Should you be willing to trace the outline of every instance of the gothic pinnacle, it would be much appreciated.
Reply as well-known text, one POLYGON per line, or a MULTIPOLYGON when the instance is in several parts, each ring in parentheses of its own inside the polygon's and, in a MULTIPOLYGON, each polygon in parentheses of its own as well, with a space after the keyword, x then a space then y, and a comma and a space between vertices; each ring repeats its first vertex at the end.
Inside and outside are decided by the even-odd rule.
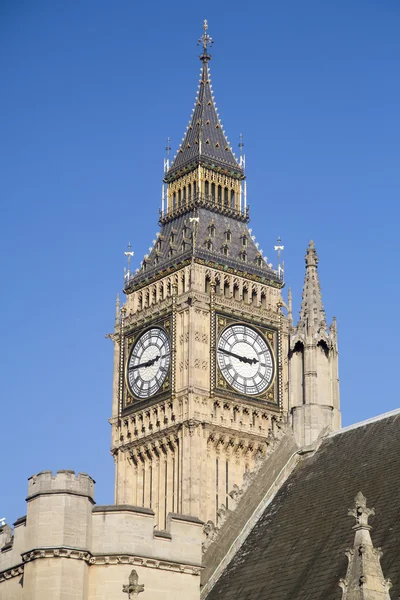
POLYGON ((327 330, 325 312, 323 307, 322 296, 319 282, 318 271, 318 256, 316 251, 314 242, 311 240, 308 246, 307 251, 305 256, 306 268, 303 290, 302 301, 298 326, 308 330, 313 327, 317 333, 320 329, 327 330))
POLYGON ((318 265, 318 257, 313 240, 312 239, 309 243, 305 257, 306 267, 317 267, 318 265))
POLYGON ((390 580, 385 580, 383 574, 380 562, 381 553, 379 549, 375 549, 373 545, 370 533, 371 527, 368 523, 369 517, 375 514, 374 510, 367 507, 366 499, 360 491, 355 498, 355 507, 349 510, 348 514, 356 519, 356 523, 353 527, 355 534, 353 547, 346 552, 347 557, 349 562, 345 579, 341 579, 339 584, 343 591, 342 600, 363 600, 367 598, 379 600, 390 600, 389 591, 391 585, 390 580))

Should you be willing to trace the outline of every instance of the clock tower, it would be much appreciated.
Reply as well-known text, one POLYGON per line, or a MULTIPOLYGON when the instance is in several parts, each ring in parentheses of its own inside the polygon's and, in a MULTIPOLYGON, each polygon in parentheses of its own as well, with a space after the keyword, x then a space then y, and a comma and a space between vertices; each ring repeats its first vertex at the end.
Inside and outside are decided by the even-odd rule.
MULTIPOLYGON (((283 272, 265 261, 249 225, 244 164, 236 159, 223 129, 215 104, 209 70, 211 41, 205 21, 202 38, 201 71, 198 92, 187 130, 172 164, 166 164, 158 234, 154 245, 135 274, 126 273, 124 290, 126 300, 121 309, 118 304, 113 339, 115 348, 112 423, 112 453, 116 464, 115 503, 150 507, 156 512, 157 529, 165 529, 167 513, 182 513, 213 521, 222 505, 229 508, 231 490, 266 452, 274 432, 292 419, 292 408, 296 408, 296 421, 304 425, 309 413, 301 408, 307 400, 299 365, 304 342, 291 344, 291 334, 303 335, 282 312, 283 272), (293 355, 296 361, 296 390, 290 391, 290 362, 293 355)), ((324 337, 323 353, 330 353, 329 341, 324 337)))

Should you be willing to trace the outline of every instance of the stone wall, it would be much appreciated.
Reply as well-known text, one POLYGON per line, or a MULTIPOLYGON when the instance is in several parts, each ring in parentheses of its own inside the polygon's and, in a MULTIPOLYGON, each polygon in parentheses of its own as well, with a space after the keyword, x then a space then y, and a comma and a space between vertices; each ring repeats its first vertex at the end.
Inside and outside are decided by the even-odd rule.
POLYGON ((155 513, 150 509, 124 505, 94 506, 94 482, 88 475, 71 471, 59 471, 55 476, 47 470, 29 479, 27 515, 16 522, 13 530, 7 525, 0 528, 0 600, 105 600, 134 597, 133 593, 144 585, 142 600, 172 600, 180 594, 186 599, 195 600, 199 598, 201 558, 202 522, 195 518, 174 514, 168 514, 166 530, 156 530, 155 513))

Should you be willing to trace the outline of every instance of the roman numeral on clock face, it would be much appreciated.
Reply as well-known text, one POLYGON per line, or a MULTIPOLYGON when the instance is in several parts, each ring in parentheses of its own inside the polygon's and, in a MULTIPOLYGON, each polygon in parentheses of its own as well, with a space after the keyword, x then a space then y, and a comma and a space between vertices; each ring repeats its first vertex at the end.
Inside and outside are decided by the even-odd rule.
POLYGON ((222 333, 217 345, 217 358, 220 371, 230 386, 241 393, 248 395, 258 395, 265 391, 272 381, 274 374, 274 364, 271 350, 261 334, 251 327, 239 324, 227 327, 222 333))
POLYGON ((131 393, 139 399, 149 398, 158 392, 162 386, 168 374, 171 360, 170 351, 171 351, 169 338, 166 332, 160 327, 152 327, 140 335, 133 345, 127 364, 128 382, 131 393))

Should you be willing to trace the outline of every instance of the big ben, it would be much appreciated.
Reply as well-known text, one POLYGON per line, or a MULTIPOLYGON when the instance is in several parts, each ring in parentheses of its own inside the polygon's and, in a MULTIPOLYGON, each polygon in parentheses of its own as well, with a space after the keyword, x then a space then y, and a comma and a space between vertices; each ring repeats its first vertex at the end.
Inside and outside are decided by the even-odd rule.
MULTIPOLYGON (((222 506, 229 509, 230 492, 265 454, 276 432, 290 421, 297 421, 306 432, 304 406, 307 402, 303 387, 304 373, 300 373, 307 347, 303 333, 293 327, 290 304, 286 305, 282 297, 283 279, 282 270, 273 268, 264 257, 249 226, 250 217, 243 160, 236 158, 229 143, 216 108, 210 77, 211 41, 206 21, 201 39, 201 73, 198 91, 189 124, 175 158, 166 164, 159 222, 160 228, 153 246, 136 273, 127 275, 124 288, 125 302, 117 310, 113 339, 115 345, 112 426, 112 453, 116 464, 115 503, 152 508, 155 512, 158 529, 165 529, 167 513, 180 513, 215 522, 222 506), (290 386, 290 361, 300 388, 290 386)), ((326 340, 325 356, 335 354, 330 340, 326 340)), ((310 419, 323 412, 317 406, 310 419)))

